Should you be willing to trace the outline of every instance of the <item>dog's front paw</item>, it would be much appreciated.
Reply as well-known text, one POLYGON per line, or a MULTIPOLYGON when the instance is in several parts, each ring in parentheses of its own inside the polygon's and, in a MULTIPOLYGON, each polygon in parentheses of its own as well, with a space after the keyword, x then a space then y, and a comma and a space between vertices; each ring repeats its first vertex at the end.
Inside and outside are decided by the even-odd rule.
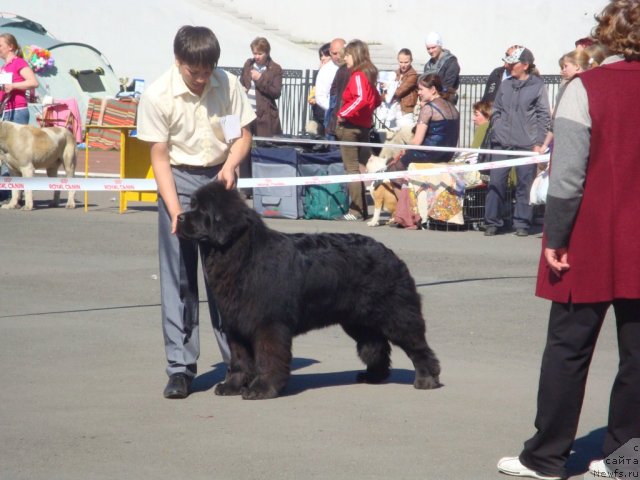
POLYGON ((18 204, 16 202, 15 204, 10 202, 2 205, 1 206, 2 209, 15 209, 19 208, 18 204))
POLYGON ((266 386, 261 385, 257 386, 253 385, 251 387, 247 387, 242 390, 242 398, 246 400, 255 400, 270 399, 278 397, 278 391, 274 388, 266 386))
POLYGON ((375 227, 380 225, 379 221, 375 220, 370 220, 372 221, 367 222, 367 226, 371 227, 375 227))
POLYGON ((428 376, 429 377, 416 378, 413 386, 417 389, 433 389, 441 387, 438 377, 428 376))
POLYGON ((25 204, 21 209, 21 210, 26 211, 32 211, 33 209, 33 205, 27 205, 25 204))
POLYGON ((240 395, 242 392, 242 387, 239 387, 229 382, 223 382, 216 385, 214 391, 215 394, 221 396, 229 396, 240 395))

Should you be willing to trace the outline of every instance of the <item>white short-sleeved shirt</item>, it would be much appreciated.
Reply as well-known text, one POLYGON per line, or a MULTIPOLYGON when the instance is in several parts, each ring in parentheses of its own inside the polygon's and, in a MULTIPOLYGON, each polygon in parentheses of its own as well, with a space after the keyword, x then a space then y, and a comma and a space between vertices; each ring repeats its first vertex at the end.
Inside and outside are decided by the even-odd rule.
POLYGON ((329 61, 322 66, 319 71, 316 78, 316 89, 315 93, 316 103, 325 110, 329 109, 330 97, 330 91, 334 78, 339 67, 332 61, 329 61))
POLYGON ((230 144, 226 142, 220 122, 220 118, 227 115, 237 115, 241 127, 245 127, 256 118, 245 92, 237 77, 220 69, 214 69, 209 83, 205 88, 201 96, 192 93, 185 84, 175 64, 171 69, 146 88, 140 100, 137 116, 137 137, 146 142, 168 143, 170 163, 174 165, 201 166, 214 166, 224 163, 228 155, 230 144))

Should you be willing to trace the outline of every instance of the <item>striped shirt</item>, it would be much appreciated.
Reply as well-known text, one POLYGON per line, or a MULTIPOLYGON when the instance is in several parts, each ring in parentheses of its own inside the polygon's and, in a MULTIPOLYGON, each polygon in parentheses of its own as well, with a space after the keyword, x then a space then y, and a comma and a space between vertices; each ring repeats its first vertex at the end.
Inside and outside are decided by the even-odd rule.
MULTIPOLYGON (((252 78, 251 84, 247 92, 247 94, 250 103, 254 111, 256 111, 256 92, 255 83, 252 78)), ((267 64, 261 66, 253 62, 252 69, 261 74, 267 69, 267 64)))

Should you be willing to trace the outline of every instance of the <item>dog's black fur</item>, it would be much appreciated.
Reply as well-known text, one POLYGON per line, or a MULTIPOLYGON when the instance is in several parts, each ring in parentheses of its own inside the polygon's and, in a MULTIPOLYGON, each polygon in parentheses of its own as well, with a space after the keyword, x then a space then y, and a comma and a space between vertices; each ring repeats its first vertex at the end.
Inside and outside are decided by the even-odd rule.
POLYGON ((290 375, 292 336, 338 323, 357 343, 358 354, 367 367, 357 381, 377 383, 387 378, 390 372, 390 342, 402 348, 413 362, 415 369, 415 389, 429 389, 439 386, 440 364, 425 340, 425 322, 421 313, 421 302, 414 282, 404 262, 382 244, 366 236, 355 234, 285 234, 269 229, 255 211, 247 206, 236 191, 228 190, 220 182, 213 182, 195 191, 191 210, 179 215, 177 231, 180 238, 198 240, 211 248, 204 265, 209 285, 215 296, 231 351, 231 359, 227 378, 214 389, 217 395, 241 395, 246 399, 275 398, 285 386, 290 375))

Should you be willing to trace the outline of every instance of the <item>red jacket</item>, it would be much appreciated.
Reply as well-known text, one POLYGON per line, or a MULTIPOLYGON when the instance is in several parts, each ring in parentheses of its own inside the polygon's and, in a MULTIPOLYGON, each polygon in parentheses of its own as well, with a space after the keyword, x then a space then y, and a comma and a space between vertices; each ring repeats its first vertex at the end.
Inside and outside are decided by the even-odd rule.
POLYGON ((377 89, 372 87, 363 72, 359 71, 353 71, 342 96, 342 103, 338 116, 343 118, 348 123, 364 128, 371 128, 373 121, 373 116, 374 110, 381 104, 381 99, 377 89))
MULTIPOLYGON (((640 61, 626 62, 622 61, 595 68, 579 75, 587 94, 589 115, 591 120, 590 146, 583 194, 567 243, 569 269, 559 278, 555 276, 542 257, 539 266, 536 295, 562 303, 586 303, 605 302, 617 299, 640 299, 640 197, 638 186, 640 175, 640 137, 638 133, 640 126, 640 61), (614 96, 603 92, 616 92, 614 96)), ((545 234, 543 248, 547 243, 545 234)))

